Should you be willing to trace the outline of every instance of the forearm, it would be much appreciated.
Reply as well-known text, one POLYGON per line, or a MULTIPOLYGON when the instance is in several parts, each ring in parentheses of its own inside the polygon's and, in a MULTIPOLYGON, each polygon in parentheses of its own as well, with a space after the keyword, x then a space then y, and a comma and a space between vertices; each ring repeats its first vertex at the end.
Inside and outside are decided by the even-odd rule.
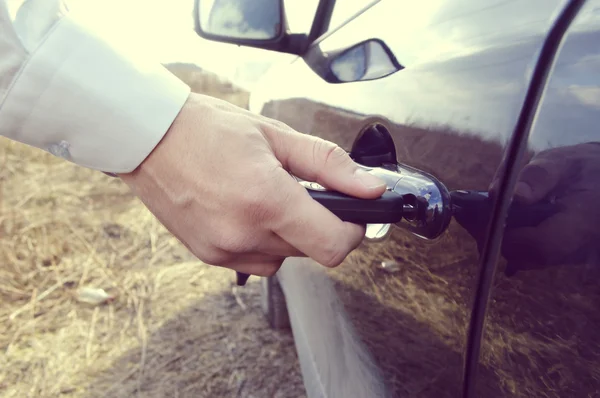
POLYGON ((143 161, 165 134, 189 95, 189 88, 157 62, 139 57, 101 29, 88 25, 84 14, 68 10, 60 0, 30 0, 19 8, 9 9, 5 0, 0 0, 0 55, 0 135, 48 151, 80 165, 107 172, 122 173, 132 171, 143 161))

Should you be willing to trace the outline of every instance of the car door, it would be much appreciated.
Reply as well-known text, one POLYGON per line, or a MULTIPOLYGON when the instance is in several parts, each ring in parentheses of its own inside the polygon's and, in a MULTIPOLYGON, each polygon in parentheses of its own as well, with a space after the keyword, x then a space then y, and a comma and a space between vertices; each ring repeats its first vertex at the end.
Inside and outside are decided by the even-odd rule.
MULTIPOLYGON (((297 130, 332 140, 350 152, 360 133, 372 128, 392 137, 399 162, 434 175, 450 189, 487 191, 499 168, 517 122, 538 53, 563 2, 558 0, 510 1, 443 0, 423 2, 383 0, 319 38, 304 57, 274 67, 257 86, 250 99, 251 110, 282 121, 297 130), (373 38, 389 51, 387 62, 398 61, 397 72, 365 80, 363 71, 342 74, 344 82, 327 81, 328 56, 360 44, 373 38)), ((474 223, 451 221, 446 232, 435 239, 424 239, 402 228, 394 228, 390 236, 382 242, 365 243, 335 269, 325 269, 307 260, 285 263, 278 275, 284 289, 305 378, 311 375, 307 387, 310 396, 379 396, 460 397, 468 327, 479 271, 480 242, 485 236, 486 217, 482 216, 474 223)), ((499 358, 483 354, 478 375, 481 397, 505 396, 506 385, 518 384, 520 375, 513 371, 496 372, 499 358)))
MULTIPOLYGON (((600 295, 599 282, 600 202, 599 176, 600 165, 600 1, 593 0, 584 5, 571 25, 560 48, 531 132, 525 139, 528 155, 516 171, 521 185, 514 200, 526 200, 532 203, 554 202, 561 207, 558 213, 535 226, 505 229, 502 248, 503 258, 498 263, 488 310, 488 322, 482 346, 482 358, 495 372, 501 394, 508 397, 600 397, 600 295)), ((478 380, 478 388, 484 389, 485 379, 478 380)))

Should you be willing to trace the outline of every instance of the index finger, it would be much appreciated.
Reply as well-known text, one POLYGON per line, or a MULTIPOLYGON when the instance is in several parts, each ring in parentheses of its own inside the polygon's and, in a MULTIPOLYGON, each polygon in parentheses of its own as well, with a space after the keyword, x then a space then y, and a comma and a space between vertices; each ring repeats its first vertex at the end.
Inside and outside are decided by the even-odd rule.
POLYGON ((307 190, 287 174, 287 178, 282 178, 280 190, 285 201, 282 205, 282 214, 271 227, 272 231, 293 246, 322 265, 329 267, 334 267, 340 264, 350 252, 359 245, 365 235, 365 226, 344 222, 323 206, 309 196, 307 190))

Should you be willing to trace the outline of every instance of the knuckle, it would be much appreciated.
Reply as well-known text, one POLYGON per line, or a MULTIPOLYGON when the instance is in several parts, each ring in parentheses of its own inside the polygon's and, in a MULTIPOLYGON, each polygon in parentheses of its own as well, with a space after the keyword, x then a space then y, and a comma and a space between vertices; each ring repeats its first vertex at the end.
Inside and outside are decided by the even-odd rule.
POLYGON ((556 176, 554 176, 552 164, 546 161, 539 161, 535 162, 532 162, 523 168, 520 174, 519 179, 521 181, 533 184, 535 185, 538 182, 544 182, 556 176))
POLYGON ((339 245, 331 244, 324 247, 322 253, 322 265, 329 268, 333 268, 339 266, 343 261, 346 257, 347 253, 339 247, 339 245))
POLYGON ((273 133, 285 133, 289 132, 293 130, 290 126, 285 123, 275 119, 269 118, 264 118, 263 121, 263 128, 273 133))
POLYGON ((275 275, 278 271, 280 267, 281 263, 277 264, 272 264, 266 265, 258 270, 256 274, 257 276, 266 277, 271 277, 275 275))
POLYGON ((275 218, 279 213, 280 205, 278 205, 277 200, 281 193, 271 188, 271 184, 262 184, 253 189, 245 191, 242 200, 243 211, 251 225, 262 224, 275 218))
POLYGON ((215 238, 215 246, 222 251, 228 253, 237 254, 249 251, 253 249, 252 238, 252 234, 246 231, 242 226, 238 228, 224 228, 215 238))
POLYGON ((230 260, 230 257, 224 253, 216 250, 212 250, 214 251, 210 251, 200 254, 196 255, 199 259, 205 263, 212 265, 218 266, 222 265, 226 263, 230 260))
POLYGON ((287 131, 290 130, 290 127, 285 123, 278 120, 272 119, 272 122, 275 127, 281 130, 287 131))
POLYGON ((242 210, 245 212, 252 211, 266 207, 268 200, 268 196, 265 191, 265 189, 261 189, 261 187, 251 189, 247 189, 241 196, 242 210))
POLYGON ((250 218, 254 223, 264 225, 272 221, 276 218, 279 213, 278 206, 255 206, 250 213, 250 218))
POLYGON ((313 161, 318 164, 324 165, 329 157, 331 152, 334 150, 335 146, 333 143, 320 139, 314 137, 313 144, 313 161))
POLYGON ((330 152, 329 159, 329 161, 338 165, 351 163, 351 159, 348 153, 340 147, 336 145, 334 149, 330 152))
POLYGON ((323 166, 336 166, 345 164, 350 162, 351 160, 348 154, 340 147, 334 143, 324 140, 315 140, 314 148, 315 160, 320 158, 323 166))

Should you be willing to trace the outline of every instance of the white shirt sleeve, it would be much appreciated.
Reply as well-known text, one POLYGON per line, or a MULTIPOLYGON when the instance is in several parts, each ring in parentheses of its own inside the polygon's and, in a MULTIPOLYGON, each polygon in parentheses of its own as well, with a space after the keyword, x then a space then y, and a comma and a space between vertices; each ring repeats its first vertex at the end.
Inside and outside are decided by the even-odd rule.
POLYGON ((102 29, 98 29, 98 19, 94 24, 94 15, 76 12, 68 9, 64 0, 0 0, 0 135, 45 150, 82 166, 106 172, 121 173, 132 171, 146 158, 162 138, 188 98, 190 89, 158 62, 143 58, 119 41, 118 37, 108 34, 111 20, 106 20, 102 29))

